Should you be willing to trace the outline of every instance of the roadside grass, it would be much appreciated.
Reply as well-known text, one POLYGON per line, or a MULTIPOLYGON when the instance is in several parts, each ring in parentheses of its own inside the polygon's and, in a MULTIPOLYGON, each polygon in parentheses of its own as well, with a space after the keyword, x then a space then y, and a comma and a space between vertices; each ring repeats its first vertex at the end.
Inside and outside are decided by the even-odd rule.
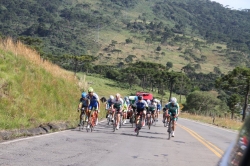
POLYGON ((240 130, 243 124, 242 122, 238 121, 225 118, 223 118, 215 117, 214 123, 213 124, 213 119, 214 118, 210 117, 203 116, 190 114, 188 113, 184 113, 184 112, 180 114, 180 117, 183 118, 191 119, 197 121, 210 124, 220 127, 227 128, 227 129, 238 130, 236 131, 240 130))
POLYGON ((15 43, 10 39, 0 41, 0 88, 0 129, 8 130, 9 129, 19 129, 37 127, 41 124, 52 122, 58 122, 67 121, 73 124, 76 123, 77 113, 77 107, 80 90, 77 85, 78 81, 75 77, 73 73, 62 69, 56 65, 42 59, 35 51, 27 47, 21 43, 15 43))

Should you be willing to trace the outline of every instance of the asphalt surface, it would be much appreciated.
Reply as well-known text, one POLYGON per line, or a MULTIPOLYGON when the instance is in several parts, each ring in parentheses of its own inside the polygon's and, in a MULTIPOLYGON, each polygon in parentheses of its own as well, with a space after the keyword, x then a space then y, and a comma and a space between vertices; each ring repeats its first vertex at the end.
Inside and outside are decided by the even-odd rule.
POLYGON ((180 118, 179 118, 174 137, 168 140, 167 128, 163 126, 162 122, 157 122, 156 126, 152 126, 150 130, 146 126, 142 128, 138 137, 130 124, 126 124, 119 129, 113 132, 112 127, 107 125, 106 121, 100 122, 93 132, 86 132, 86 130, 79 131, 78 128, 70 130, 49 134, 39 136, 20 139, 0 143, 0 166, 51 166, 108 166, 112 165, 125 166, 129 165, 142 166, 164 165, 173 166, 185 166, 189 165, 196 166, 215 166, 229 145, 237 136, 237 132, 216 127, 180 118))

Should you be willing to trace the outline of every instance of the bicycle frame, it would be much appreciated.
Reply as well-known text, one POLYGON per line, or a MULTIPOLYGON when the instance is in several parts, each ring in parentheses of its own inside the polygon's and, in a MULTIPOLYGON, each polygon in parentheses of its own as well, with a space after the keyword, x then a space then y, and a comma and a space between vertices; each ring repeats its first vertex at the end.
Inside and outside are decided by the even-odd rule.
MULTIPOLYGON (((92 132, 95 126, 97 118, 97 110, 93 110, 93 108, 90 113, 88 124, 90 125, 90 128, 91 132, 92 132)), ((87 127, 87 133, 89 129, 87 127)))

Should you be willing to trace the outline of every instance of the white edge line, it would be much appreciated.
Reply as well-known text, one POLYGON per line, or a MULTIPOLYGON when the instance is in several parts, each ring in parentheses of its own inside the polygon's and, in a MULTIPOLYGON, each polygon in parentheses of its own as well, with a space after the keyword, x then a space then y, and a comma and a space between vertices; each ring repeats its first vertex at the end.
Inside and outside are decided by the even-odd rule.
MULTIPOLYGON (((68 129, 66 130, 60 131, 49 133, 39 135, 27 137, 13 140, 1 142, 0 144, 3 144, 4 145, 13 143, 25 140, 33 139, 34 138, 38 138, 51 135, 54 134, 56 134, 69 131, 68 129)), ((102 120, 98 123, 101 123, 107 120, 102 120)))

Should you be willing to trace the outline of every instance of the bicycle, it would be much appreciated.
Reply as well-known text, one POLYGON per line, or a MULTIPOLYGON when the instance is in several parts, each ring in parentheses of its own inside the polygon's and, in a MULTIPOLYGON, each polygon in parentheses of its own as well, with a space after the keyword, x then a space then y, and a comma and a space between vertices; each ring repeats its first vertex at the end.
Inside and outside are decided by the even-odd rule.
POLYGON ((132 129, 134 126, 134 125, 136 118, 136 111, 134 110, 132 110, 132 114, 130 118, 130 122, 132 125, 132 129))
POLYGON ((111 121, 112 123, 113 114, 112 116, 112 111, 109 111, 107 119, 108 125, 109 125, 111 121))
POLYGON ((137 136, 139 135, 139 131, 142 127, 142 123, 144 119, 143 118, 143 112, 144 111, 140 112, 140 117, 137 122, 136 125, 136 134, 137 132, 136 136, 137 136))
POLYGON ((168 123, 168 128, 169 138, 168 139, 170 140, 172 132, 173 132, 172 126, 173 122, 171 121, 173 121, 175 117, 174 116, 176 115, 170 115, 170 119, 168 123))
POLYGON ((164 111, 163 114, 163 119, 164 127, 167 127, 168 123, 166 121, 167 117, 166 116, 166 111, 164 111))
POLYGON ((146 124, 148 125, 149 131, 151 126, 151 125, 153 121, 153 120, 152 116, 151 111, 147 111, 147 120, 146 124))
POLYGON ((86 115, 86 110, 85 109, 87 108, 81 108, 82 113, 81 114, 81 119, 82 119, 80 124, 79 127, 79 131, 83 130, 85 122, 86 122, 86 118, 88 118, 87 113, 86 115))
POLYGON ((116 122, 117 116, 117 111, 115 110, 114 118, 113 125, 113 132, 115 132, 117 126, 116 122))
POLYGON ((93 131, 96 124, 97 116, 97 112, 96 111, 98 110, 94 110, 92 109, 90 113, 90 117, 88 123, 89 128, 87 127, 86 129, 88 133, 90 129, 91 133, 93 131))

